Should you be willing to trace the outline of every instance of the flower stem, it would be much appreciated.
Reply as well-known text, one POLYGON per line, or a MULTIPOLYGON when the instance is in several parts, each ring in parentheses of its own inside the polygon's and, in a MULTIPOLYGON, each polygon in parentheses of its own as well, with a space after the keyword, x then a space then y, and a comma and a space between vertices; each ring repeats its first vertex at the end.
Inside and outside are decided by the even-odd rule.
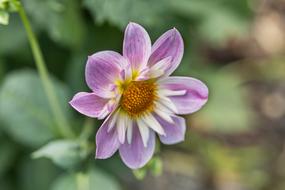
POLYGON ((18 11, 26 31, 27 35, 32 51, 33 56, 39 73, 40 78, 42 82, 43 86, 45 92, 54 117, 60 133, 64 138, 72 138, 75 136, 68 123, 59 105, 59 102, 55 93, 54 88, 49 76, 43 57, 39 44, 33 31, 24 9, 21 4, 20 6, 19 4, 18 11))

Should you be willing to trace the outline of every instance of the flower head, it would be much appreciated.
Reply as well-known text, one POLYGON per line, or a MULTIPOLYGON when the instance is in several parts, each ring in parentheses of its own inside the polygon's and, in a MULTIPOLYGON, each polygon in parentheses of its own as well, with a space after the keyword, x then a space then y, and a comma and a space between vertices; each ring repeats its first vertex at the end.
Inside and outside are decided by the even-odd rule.
POLYGON ((175 28, 170 30, 165 33, 151 46, 151 41, 149 35, 143 27, 135 23, 129 23, 125 31, 123 47, 123 55, 112 51, 102 51, 89 56, 86 67, 86 82, 92 91, 91 93, 83 92, 77 93, 70 102, 71 106, 82 114, 95 118, 102 119, 106 118, 96 135, 96 158, 101 159, 105 159, 110 157, 118 150, 123 161, 127 166, 133 169, 139 168, 145 165, 151 158, 155 149, 155 134, 157 134, 161 142, 165 144, 174 144, 184 140, 186 126, 184 118, 175 114, 189 114, 198 110, 207 102, 208 96, 208 88, 200 81, 196 79, 188 77, 171 77, 169 76, 179 65, 183 55, 183 41, 181 35, 175 28))

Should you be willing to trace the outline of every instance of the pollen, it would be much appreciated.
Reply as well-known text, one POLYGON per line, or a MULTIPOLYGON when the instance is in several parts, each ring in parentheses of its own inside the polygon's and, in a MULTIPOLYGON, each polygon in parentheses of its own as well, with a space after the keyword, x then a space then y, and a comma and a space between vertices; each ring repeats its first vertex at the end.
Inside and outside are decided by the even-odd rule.
POLYGON ((153 111, 154 101, 156 97, 156 85, 154 82, 150 81, 131 81, 125 89, 122 96, 121 102, 121 106, 125 112, 127 112, 130 116, 135 117, 148 111, 153 111))

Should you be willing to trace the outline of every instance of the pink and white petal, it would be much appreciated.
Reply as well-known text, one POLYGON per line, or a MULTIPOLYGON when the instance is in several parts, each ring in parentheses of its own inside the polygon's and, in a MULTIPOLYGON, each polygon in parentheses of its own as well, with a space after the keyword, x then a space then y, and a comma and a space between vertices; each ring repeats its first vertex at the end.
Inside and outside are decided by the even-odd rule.
POLYGON ((149 70, 149 74, 150 78, 157 78, 164 75, 167 70, 171 67, 172 59, 172 57, 167 57, 154 64, 149 70))
POLYGON ((177 114, 189 114, 197 111, 207 102, 208 98, 208 89, 206 85, 202 82, 200 80, 189 77, 168 77, 159 81, 160 87, 162 89, 167 89, 173 91, 182 92, 180 93, 184 95, 179 95, 179 93, 175 94, 175 92, 173 96, 168 96, 168 97, 175 105, 177 109, 177 114), (185 92, 186 89, 186 94, 185 92))
POLYGON ((103 98, 108 99, 114 98, 116 97, 118 93, 115 91, 117 88, 115 85, 115 89, 113 85, 108 85, 110 86, 106 87, 107 88, 103 90, 99 90, 99 89, 92 92, 96 95, 103 98))
POLYGON ((142 139, 143 143, 146 148, 147 144, 149 137, 149 130, 150 130, 149 128, 142 120, 138 119, 137 121, 137 125, 139 129, 142 139))
POLYGON ((129 126, 127 128, 127 140, 128 144, 131 144, 133 131, 133 125, 129 126))
POLYGON ((108 94, 113 89, 115 81, 121 77, 120 74, 123 68, 127 63, 128 62, 126 58, 125 58, 121 55, 120 54, 113 51, 103 51, 96 53, 91 56, 88 57, 85 73, 87 85, 97 94, 100 96, 102 94, 108 94))
POLYGON ((147 80, 151 78, 149 72, 150 74, 149 70, 150 71, 148 67, 145 67, 145 68, 141 70, 137 77, 135 79, 136 81, 140 81, 147 80))
POLYGON ((77 93, 69 103, 74 109, 83 114, 90 117, 100 117, 100 116, 109 114, 112 110, 108 110, 107 108, 109 101, 109 99, 105 99, 98 96, 93 93, 79 92, 81 93, 77 93))
POLYGON ((112 130, 116 125, 117 121, 118 123, 119 110, 119 109, 115 111, 111 114, 113 115, 109 117, 112 117, 108 120, 110 120, 108 126, 108 132, 112 130))
POLYGON ((161 106, 161 108, 163 108, 169 110, 169 111, 166 111, 169 112, 170 111, 171 112, 178 114, 178 111, 176 106, 170 98, 158 93, 159 100, 158 98, 157 103, 157 104, 161 106))
POLYGON ((131 79, 132 77, 132 69, 130 64, 128 61, 127 65, 124 65, 122 70, 120 74, 121 75, 121 79, 124 80, 131 79))
POLYGON ((154 153, 155 147, 155 134, 151 129, 149 132, 149 137, 146 148, 143 143, 142 138, 137 125, 135 123, 133 126, 133 131, 131 145, 127 142, 126 142, 120 146, 119 151, 121 157, 123 161, 129 168, 133 169, 137 169, 142 167, 150 160, 154 153))
POLYGON ((132 23, 129 23, 125 31, 125 33, 123 45, 123 56, 127 58, 128 58, 133 70, 135 70, 139 71, 145 67, 149 58, 151 51, 151 41, 149 36, 147 32, 143 27, 138 24, 134 23, 130 22, 132 23))
POLYGON ((185 137, 186 127, 186 123, 184 118, 178 116, 172 115, 171 117, 173 121, 174 122, 170 123, 161 117, 157 115, 155 117, 164 129, 166 135, 159 135, 159 137, 162 143, 167 144, 175 144, 184 141, 185 137))
POLYGON ((157 108, 155 109, 155 113, 163 119, 170 123, 174 123, 174 122, 171 117, 171 115, 172 115, 174 114, 170 114, 168 110, 165 112, 161 109, 157 108))
POLYGON ((126 134, 127 126, 128 125, 126 121, 127 121, 126 118, 127 117, 123 114, 121 113, 120 112, 118 116, 117 127, 116 125, 117 129, 118 136, 120 143, 124 144, 123 143, 125 142, 125 138, 126 134))
POLYGON ((99 129, 96 135, 96 159, 105 159, 111 157, 118 149, 120 145, 117 132, 115 128, 111 128, 111 130, 107 130, 111 127, 109 127, 110 121, 112 121, 112 116, 110 116, 110 117, 106 119, 99 129))
POLYGON ((148 62, 148 66, 151 67, 158 63, 162 60, 168 57, 171 57, 171 61, 169 66, 166 67, 168 67, 165 71, 165 76, 168 76, 177 68, 181 61, 184 51, 184 45, 183 40, 180 34, 176 28, 169 30, 162 35, 154 44, 152 48, 152 52, 150 58, 148 62))
POLYGON ((155 118, 152 114, 147 114, 149 115, 145 115, 141 117, 142 123, 143 121, 145 125, 152 129, 156 132, 161 135, 165 135, 164 129, 163 128, 155 118))

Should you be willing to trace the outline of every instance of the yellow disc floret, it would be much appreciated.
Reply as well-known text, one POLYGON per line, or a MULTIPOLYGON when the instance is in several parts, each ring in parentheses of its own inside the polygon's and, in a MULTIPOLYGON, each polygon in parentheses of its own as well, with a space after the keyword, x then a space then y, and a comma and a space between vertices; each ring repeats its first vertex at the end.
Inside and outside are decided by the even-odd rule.
POLYGON ((124 90, 121 101, 121 106, 125 112, 127 112, 130 116, 135 117, 148 111, 153 111, 154 101, 156 97, 156 86, 154 82, 152 81, 131 81, 124 90))

